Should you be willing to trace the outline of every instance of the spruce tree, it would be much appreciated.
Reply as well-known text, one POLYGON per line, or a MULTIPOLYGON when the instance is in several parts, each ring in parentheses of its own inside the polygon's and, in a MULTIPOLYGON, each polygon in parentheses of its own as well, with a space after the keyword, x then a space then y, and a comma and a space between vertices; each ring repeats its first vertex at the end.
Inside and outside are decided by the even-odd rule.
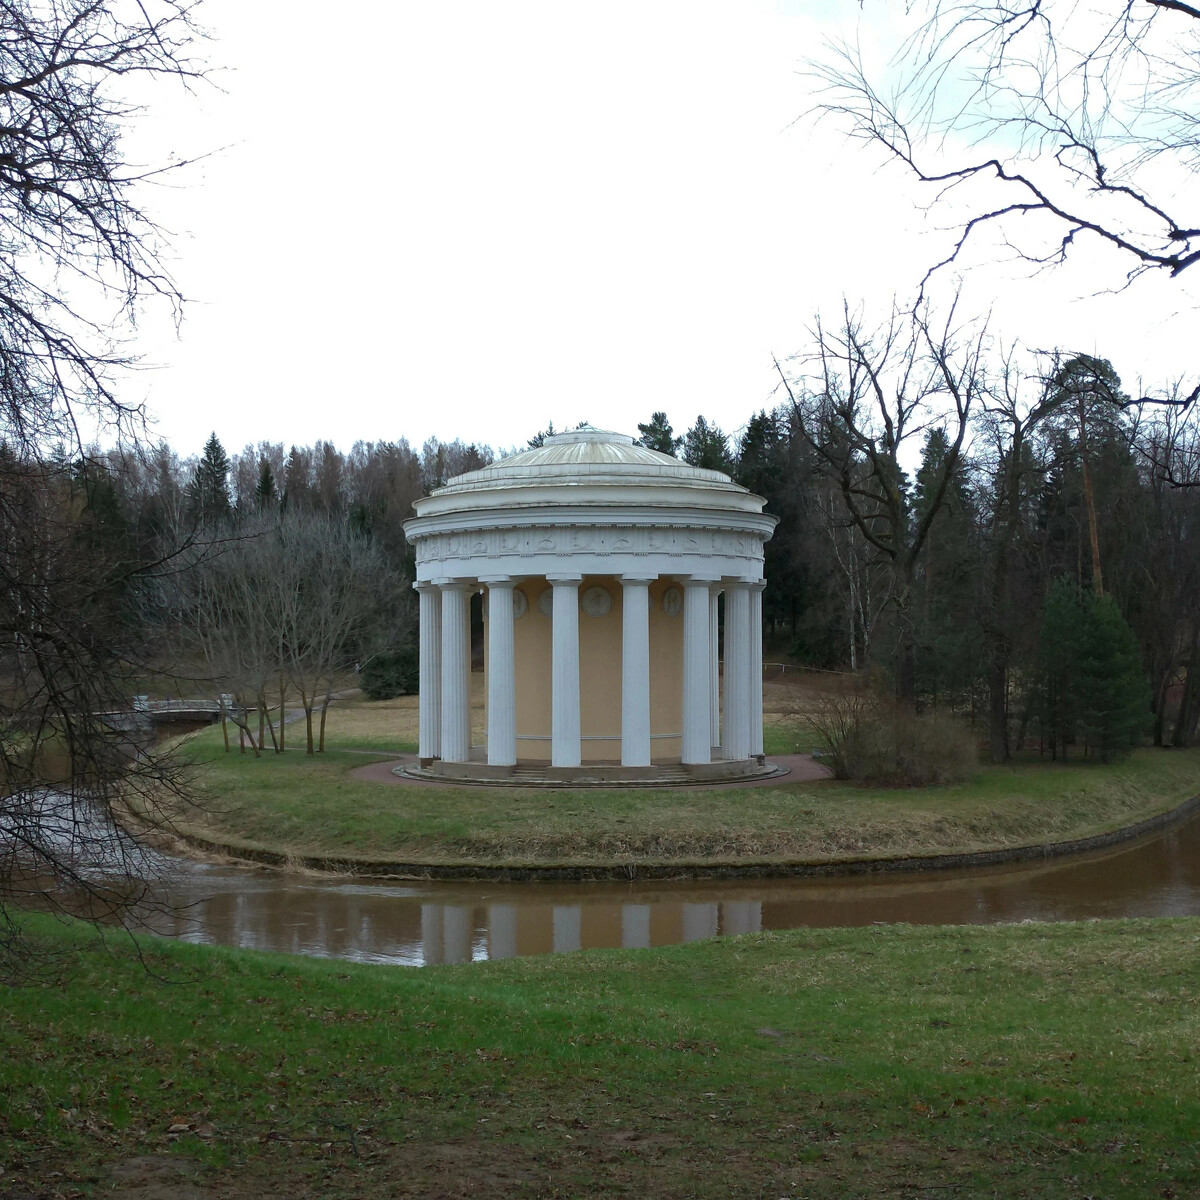
POLYGON ((1082 742, 1092 754, 1106 762, 1126 754, 1140 743, 1150 721, 1150 693, 1136 638, 1111 595, 1097 595, 1090 586, 1081 591, 1070 578, 1061 577, 1050 586, 1043 608, 1037 665, 1038 683, 1037 706, 1039 724, 1054 757, 1065 756, 1069 742, 1082 742))
POLYGON ((221 443, 213 431, 205 445, 203 453, 195 468, 189 492, 190 509, 194 518, 201 524, 214 524, 228 518, 232 507, 228 484, 229 460, 221 443))
POLYGON ((273 506, 277 499, 275 479, 269 461, 265 457, 260 457, 259 468, 259 479, 255 489, 255 503, 258 510, 263 511, 273 506))
POLYGON ((686 434, 683 439, 683 459, 692 466, 728 473, 732 473, 734 467, 729 450, 726 435, 715 425, 709 424, 701 414, 695 424, 686 434))
POLYGON ((1074 740, 1077 724, 1076 645, 1084 619, 1084 612, 1077 587, 1072 580, 1061 576, 1049 587, 1043 604, 1036 665, 1037 679, 1036 705, 1037 723, 1044 741, 1048 743, 1053 758, 1066 757, 1068 744, 1074 740))
POLYGON ((1077 709, 1080 732, 1090 750, 1105 762, 1124 755, 1140 744, 1150 722, 1150 689, 1141 661, 1136 637, 1110 595, 1097 595, 1089 588, 1083 596, 1084 619, 1076 644, 1077 709))

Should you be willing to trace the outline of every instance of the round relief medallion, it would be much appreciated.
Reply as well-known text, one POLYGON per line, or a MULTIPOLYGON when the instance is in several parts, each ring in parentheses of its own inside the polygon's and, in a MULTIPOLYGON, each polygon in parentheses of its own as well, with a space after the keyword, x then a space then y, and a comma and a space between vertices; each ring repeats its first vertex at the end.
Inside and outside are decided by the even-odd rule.
POLYGON ((546 587, 539 595, 537 605, 541 614, 547 617, 551 617, 553 608, 553 587, 546 587))
POLYGON ((585 589, 582 593, 580 599, 581 608, 586 615, 593 617, 601 617, 607 615, 612 609, 612 598, 610 594, 604 587, 594 586, 585 589))
POLYGON ((683 595, 681 589, 672 586, 664 592, 662 599, 663 612, 670 617, 678 616, 683 607, 683 595))
POLYGON ((519 588, 513 589, 513 611, 514 619, 519 619, 525 615, 528 607, 528 602, 525 593, 519 588))

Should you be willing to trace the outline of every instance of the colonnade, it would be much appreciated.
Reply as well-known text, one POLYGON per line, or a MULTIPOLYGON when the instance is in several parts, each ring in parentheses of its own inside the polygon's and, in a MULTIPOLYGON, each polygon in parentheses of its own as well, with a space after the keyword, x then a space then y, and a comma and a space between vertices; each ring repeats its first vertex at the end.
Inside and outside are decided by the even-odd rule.
MULTIPOLYGON (((484 585, 487 590, 488 731, 486 760, 490 766, 515 766, 517 759, 514 629, 514 588, 524 577, 493 575, 470 579, 438 579, 415 585, 420 597, 419 758, 466 763, 470 753, 470 595, 484 585)), ((741 760, 762 754, 762 582, 673 576, 683 592, 682 763, 703 764, 719 759, 741 760), (725 661, 723 705, 718 683, 718 595, 725 593, 725 661)), ((551 613, 551 766, 581 766, 579 592, 582 574, 544 575, 553 589, 551 613)), ((619 575, 622 610, 621 685, 621 765, 629 768, 651 765, 649 589, 658 576, 619 575)))

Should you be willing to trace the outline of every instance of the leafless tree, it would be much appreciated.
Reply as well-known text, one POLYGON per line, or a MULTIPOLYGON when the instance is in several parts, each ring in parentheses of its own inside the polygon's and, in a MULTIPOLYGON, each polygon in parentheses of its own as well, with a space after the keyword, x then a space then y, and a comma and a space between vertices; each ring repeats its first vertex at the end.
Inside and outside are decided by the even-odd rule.
POLYGON ((951 479, 960 467, 971 416, 984 384, 982 358, 987 341, 985 329, 965 334, 955 329, 953 307, 942 323, 934 327, 927 308, 911 316, 896 309, 878 328, 871 330, 846 306, 837 329, 816 322, 811 350, 797 358, 801 372, 795 383, 775 364, 797 414, 796 426, 839 489, 845 513, 888 576, 886 598, 897 618, 896 685, 898 698, 906 705, 915 701, 915 642, 911 614, 912 587, 933 521, 941 509, 951 479), (945 428, 949 448, 924 512, 914 518, 900 456, 907 442, 936 425, 945 428))
MULTIPOLYGON (((138 187, 152 172, 128 168, 121 154, 121 130, 135 109, 128 97, 136 77, 166 76, 186 84, 200 76, 190 50, 198 34, 189 0, 0 0, 0 446, 0 854, 0 909, 32 888, 52 900, 85 892, 110 911, 137 897, 126 841, 105 818, 112 806, 137 794, 151 810, 181 783, 171 763, 147 746, 133 753, 128 734, 109 714, 129 708, 131 683, 146 667, 137 627, 122 619, 156 564, 127 555, 114 540, 85 537, 88 498, 101 483, 87 465, 89 427, 104 426, 117 438, 139 433, 140 409, 121 397, 120 374, 134 361, 126 336, 144 300, 159 300, 178 313, 181 297, 163 264, 159 231, 137 202, 138 187), (100 884, 82 865, 70 832, 86 828, 109 840, 120 888, 100 884)), ((10 967, 26 961, 17 927, 8 921, 1 951, 10 967)))
POLYGON ((302 518, 287 517, 279 524, 279 545, 290 571, 276 584, 288 675, 300 696, 305 715, 307 753, 324 750, 327 712, 338 683, 352 671, 355 663, 378 647, 376 643, 394 641, 411 616, 411 605, 403 579, 389 565, 379 546, 352 530, 345 521, 325 514, 310 514, 302 518), (319 731, 313 731, 314 712, 319 709, 319 731))
POLYGON ((925 277, 959 258, 970 243, 990 227, 1001 243, 1035 266, 1056 263, 1087 242, 1116 251, 1128 280, 1151 270, 1177 276, 1200 260, 1200 214, 1192 185, 1200 159, 1200 6, 1176 0, 1111 0, 1091 7, 1064 0, 925 0, 909 9, 910 28, 888 71, 874 72, 855 45, 840 43, 812 68, 822 91, 818 109, 904 167, 931 189, 934 210, 946 214, 958 230, 948 251, 925 277))

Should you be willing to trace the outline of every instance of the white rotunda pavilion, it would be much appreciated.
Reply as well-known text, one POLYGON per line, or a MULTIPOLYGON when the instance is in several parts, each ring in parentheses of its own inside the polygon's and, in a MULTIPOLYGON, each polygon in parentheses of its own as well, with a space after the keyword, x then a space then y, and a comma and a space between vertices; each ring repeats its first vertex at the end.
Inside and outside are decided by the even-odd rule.
POLYGON ((761 602, 764 546, 778 519, 762 512, 764 502, 720 472, 702 469, 634 444, 632 437, 588 427, 546 438, 543 445, 460 476, 415 504, 417 516, 404 525, 415 552, 420 615, 419 773, 500 782, 540 775, 551 781, 649 782, 686 775, 710 779, 772 772, 763 757, 761 602), (483 591, 487 726, 486 746, 470 746, 470 596, 483 591), (718 598, 724 594, 724 664, 718 664, 718 598))

